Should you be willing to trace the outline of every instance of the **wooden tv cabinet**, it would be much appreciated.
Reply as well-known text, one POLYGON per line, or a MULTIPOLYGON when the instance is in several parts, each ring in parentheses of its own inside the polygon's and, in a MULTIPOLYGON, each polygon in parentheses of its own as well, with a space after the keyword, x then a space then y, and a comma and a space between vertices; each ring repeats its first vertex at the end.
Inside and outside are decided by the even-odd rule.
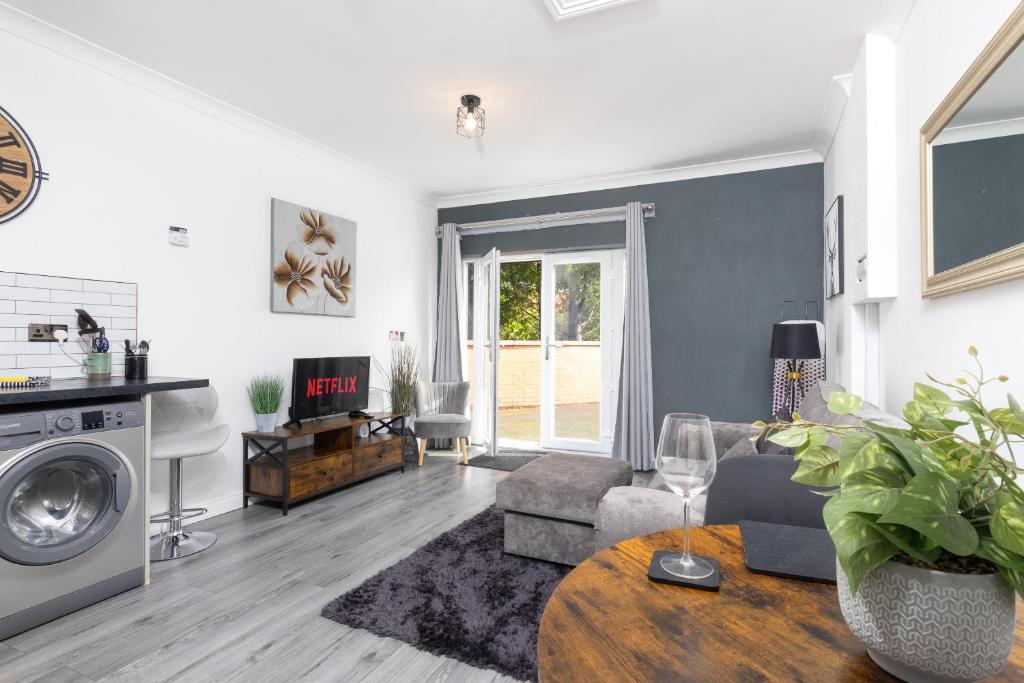
POLYGON ((290 504, 387 472, 404 468, 404 429, 406 416, 398 414, 375 414, 368 417, 337 416, 308 421, 297 426, 282 426, 269 433, 243 432, 243 507, 248 507, 249 497, 257 497, 280 502, 283 515, 287 515, 290 504), (370 427, 370 436, 359 438, 356 434, 357 428, 364 423, 370 427), (306 445, 290 447, 289 442, 301 438, 307 441, 306 445))

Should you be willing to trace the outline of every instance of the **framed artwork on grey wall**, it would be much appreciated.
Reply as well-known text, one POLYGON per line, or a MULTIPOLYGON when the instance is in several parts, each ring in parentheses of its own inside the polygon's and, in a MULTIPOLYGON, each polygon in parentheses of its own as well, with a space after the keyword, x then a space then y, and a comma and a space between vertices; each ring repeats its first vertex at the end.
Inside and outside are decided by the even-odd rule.
POLYGON ((844 293, 844 251, 843 196, 839 195, 826 213, 824 223, 824 274, 825 298, 830 299, 844 293))
POLYGON ((356 239, 356 223, 318 210, 277 199, 272 199, 272 212, 271 311, 278 312, 351 317, 355 315, 356 239))

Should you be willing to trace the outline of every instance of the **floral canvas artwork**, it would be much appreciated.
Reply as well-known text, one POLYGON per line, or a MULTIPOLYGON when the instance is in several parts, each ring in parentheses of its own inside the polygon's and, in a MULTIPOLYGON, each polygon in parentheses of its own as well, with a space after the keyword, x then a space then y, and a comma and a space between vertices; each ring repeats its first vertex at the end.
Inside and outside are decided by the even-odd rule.
POLYGON ((279 312, 340 316, 355 316, 355 281, 356 223, 310 208, 277 199, 272 199, 272 214, 271 311, 279 312))

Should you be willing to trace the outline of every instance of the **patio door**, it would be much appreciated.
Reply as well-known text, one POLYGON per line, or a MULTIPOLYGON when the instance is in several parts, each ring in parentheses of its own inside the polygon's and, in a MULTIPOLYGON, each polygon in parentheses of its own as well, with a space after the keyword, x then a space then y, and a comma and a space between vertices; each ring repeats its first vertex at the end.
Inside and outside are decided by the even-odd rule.
POLYGON ((471 289, 471 297, 469 301, 470 325, 467 333, 473 344, 472 379, 472 444, 484 446, 487 455, 497 455, 497 428, 499 328, 499 282, 500 252, 495 248, 482 257, 471 261, 468 270, 472 275, 467 283, 467 290, 471 289))
POLYGON ((624 253, 621 249, 543 255, 541 323, 541 448, 611 454, 618 394, 619 367, 621 362, 624 285, 624 253))

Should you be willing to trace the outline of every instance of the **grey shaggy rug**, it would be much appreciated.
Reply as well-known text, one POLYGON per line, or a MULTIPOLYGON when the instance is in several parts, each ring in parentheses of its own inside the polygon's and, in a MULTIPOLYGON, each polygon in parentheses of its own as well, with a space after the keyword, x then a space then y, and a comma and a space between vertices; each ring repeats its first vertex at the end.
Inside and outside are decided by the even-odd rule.
POLYGON ((503 512, 492 506, 418 549, 411 555, 326 605, 321 615, 346 625, 401 640, 429 652, 457 659, 475 666, 492 669, 521 680, 537 680, 537 637, 544 606, 557 585, 572 568, 503 553, 503 512))

